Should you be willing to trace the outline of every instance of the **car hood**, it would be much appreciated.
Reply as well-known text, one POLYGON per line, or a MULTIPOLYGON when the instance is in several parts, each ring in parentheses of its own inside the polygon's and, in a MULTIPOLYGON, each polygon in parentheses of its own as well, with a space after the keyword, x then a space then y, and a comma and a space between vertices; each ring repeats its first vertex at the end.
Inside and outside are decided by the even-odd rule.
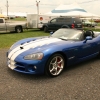
POLYGON ((66 45, 67 42, 67 45, 71 45, 69 44, 73 41, 67 41, 56 38, 50 38, 47 37, 43 38, 37 39, 33 41, 27 42, 28 40, 30 39, 23 40, 26 41, 25 43, 21 44, 20 44, 16 47, 12 49, 9 53, 8 57, 9 59, 12 55, 16 55, 14 57, 18 56, 19 54, 22 55, 26 55, 30 53, 31 55, 31 53, 42 52, 45 50, 52 48, 55 48, 60 46, 58 45, 64 46, 62 45, 66 45))

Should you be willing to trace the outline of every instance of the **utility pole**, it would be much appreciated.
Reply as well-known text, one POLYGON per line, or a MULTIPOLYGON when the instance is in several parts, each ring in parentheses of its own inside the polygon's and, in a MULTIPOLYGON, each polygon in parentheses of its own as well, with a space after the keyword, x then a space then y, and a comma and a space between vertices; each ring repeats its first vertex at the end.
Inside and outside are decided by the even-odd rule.
POLYGON ((8 4, 8 0, 6 1, 7 3, 6 2, 7 12, 7 17, 8 15, 8 9, 9 5, 8 4))
POLYGON ((39 20, 38 22, 39 16, 39 5, 40 1, 36 1, 37 11, 37 26, 38 28, 38 24, 39 20))
POLYGON ((0 12, 2 15, 2 10, 0 6, 0 12))

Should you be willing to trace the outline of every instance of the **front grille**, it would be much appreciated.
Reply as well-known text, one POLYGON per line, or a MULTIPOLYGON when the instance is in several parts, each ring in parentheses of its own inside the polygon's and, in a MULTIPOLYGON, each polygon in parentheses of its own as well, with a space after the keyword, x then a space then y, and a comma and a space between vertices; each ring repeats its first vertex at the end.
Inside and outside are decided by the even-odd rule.
POLYGON ((35 71, 37 69, 34 69, 34 65, 27 65, 23 63, 13 61, 13 60, 8 59, 8 66, 12 69, 17 70, 15 71, 26 73, 35 71))
POLYGON ((16 61, 16 66, 23 67, 24 67, 24 64, 17 62, 16 61))
POLYGON ((21 67, 16 67, 15 69, 19 71, 25 72, 26 71, 25 68, 21 67))

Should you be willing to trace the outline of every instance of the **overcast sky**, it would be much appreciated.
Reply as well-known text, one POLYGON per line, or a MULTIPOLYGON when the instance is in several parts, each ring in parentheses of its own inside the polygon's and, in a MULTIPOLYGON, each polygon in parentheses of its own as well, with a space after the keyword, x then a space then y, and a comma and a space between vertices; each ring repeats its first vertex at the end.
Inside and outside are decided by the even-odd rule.
MULTIPOLYGON (((78 2, 78 5, 87 11, 91 13, 93 13, 99 15, 100 15, 100 10, 99 12, 100 6, 100 0, 40 0, 40 1, 39 6, 39 11, 41 14, 46 13, 54 9, 60 5, 61 4, 71 4, 76 2, 77 4, 78 2)), ((37 13, 36 0, 12 0, 8 0, 9 8, 8 11, 11 12, 24 12, 33 13, 37 13)), ((0 12, 3 11, 1 12, 5 12, 7 11, 6 2, 7 0, 0 0, 0 12)), ((38 2, 39 0, 37 0, 38 2)))

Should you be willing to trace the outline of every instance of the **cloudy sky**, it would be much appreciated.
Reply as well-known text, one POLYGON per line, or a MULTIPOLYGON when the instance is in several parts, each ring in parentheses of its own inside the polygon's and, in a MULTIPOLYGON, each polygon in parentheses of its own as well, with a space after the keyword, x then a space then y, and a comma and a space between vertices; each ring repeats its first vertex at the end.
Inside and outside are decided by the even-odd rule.
MULTIPOLYGON (((40 1, 39 6, 39 11, 41 14, 46 13, 54 9, 60 5, 61 4, 71 4, 76 2, 77 4, 78 2, 78 5, 87 11, 91 13, 93 13, 99 15, 100 15, 100 10, 99 12, 100 6, 100 0, 37 0, 38 1, 40 1)), ((8 6, 8 11, 11 12, 24 12, 33 13, 37 13, 36 1, 36 0, 8 0, 9 7, 8 6)), ((6 8, 7 2, 6 2, 7 0, 0 0, 0 12, 3 11, 1 12, 6 12, 7 10, 7 6, 6 8)))

